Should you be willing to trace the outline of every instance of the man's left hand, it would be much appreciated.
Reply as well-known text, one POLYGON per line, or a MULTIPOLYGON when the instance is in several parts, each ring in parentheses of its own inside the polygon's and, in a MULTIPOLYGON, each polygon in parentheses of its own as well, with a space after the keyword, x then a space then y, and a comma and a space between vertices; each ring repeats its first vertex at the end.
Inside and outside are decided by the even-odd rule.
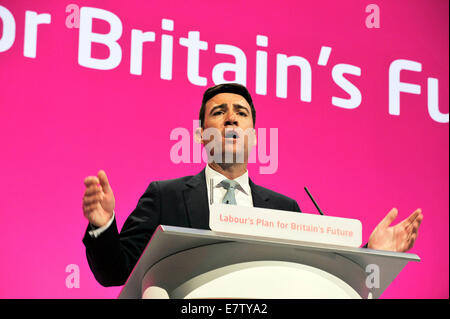
POLYGON ((376 227, 369 238, 368 248, 380 250, 385 250, 397 252, 405 252, 412 248, 417 237, 418 230, 422 220, 423 220, 423 215, 421 209, 417 209, 407 218, 395 226, 390 226, 390 225, 398 215, 398 210, 394 207, 376 227))

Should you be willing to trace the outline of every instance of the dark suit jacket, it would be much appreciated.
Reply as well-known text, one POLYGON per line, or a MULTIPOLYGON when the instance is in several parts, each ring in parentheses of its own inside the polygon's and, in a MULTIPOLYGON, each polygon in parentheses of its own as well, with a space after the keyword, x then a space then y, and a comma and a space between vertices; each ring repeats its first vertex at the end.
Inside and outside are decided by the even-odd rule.
MULTIPOLYGON (((86 254, 89 265, 97 281, 104 286, 116 286, 124 284, 156 229, 160 225, 165 225, 203 229, 209 229, 209 208, 205 175, 205 169, 199 174, 166 181, 152 182, 140 199, 135 210, 129 215, 119 235, 115 219, 111 226, 97 238, 93 238, 88 234, 89 226, 82 241, 86 247, 86 254)), ((301 212, 295 200, 257 185, 250 180, 249 183, 252 191, 253 205, 257 207, 301 212)))

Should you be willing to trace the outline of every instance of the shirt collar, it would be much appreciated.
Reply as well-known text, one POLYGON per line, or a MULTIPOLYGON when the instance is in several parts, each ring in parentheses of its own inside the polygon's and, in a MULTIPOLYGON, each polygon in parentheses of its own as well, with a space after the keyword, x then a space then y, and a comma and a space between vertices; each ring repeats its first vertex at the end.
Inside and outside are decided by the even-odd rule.
MULTIPOLYGON (((228 178, 213 169, 208 165, 206 165, 205 174, 207 185, 211 185, 210 184, 211 177, 213 179, 214 187, 219 187, 221 186, 217 186, 224 180, 228 178)), ((234 181, 238 182, 239 183, 239 187, 237 188, 247 195, 249 195, 251 190, 250 188, 249 181, 248 172, 247 170, 244 174, 234 179, 234 181)))

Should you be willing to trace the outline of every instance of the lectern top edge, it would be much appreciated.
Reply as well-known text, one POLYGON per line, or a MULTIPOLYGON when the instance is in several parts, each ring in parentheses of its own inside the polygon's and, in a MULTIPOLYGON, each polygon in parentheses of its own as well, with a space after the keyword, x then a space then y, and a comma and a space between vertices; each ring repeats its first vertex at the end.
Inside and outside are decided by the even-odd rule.
POLYGON ((159 231, 172 235, 187 236, 191 237, 222 241, 228 241, 243 242, 259 244, 263 244, 278 245, 286 247, 291 246, 295 246, 299 248, 315 249, 325 251, 332 251, 336 253, 354 253, 371 255, 383 257, 393 257, 397 259, 401 259, 407 261, 414 261, 418 262, 421 260, 418 255, 409 253, 403 253, 388 251, 375 250, 367 248, 352 247, 306 242, 296 242, 282 239, 264 238, 255 237, 233 234, 217 233, 209 230, 188 228, 178 227, 174 226, 160 225, 155 233, 159 231))

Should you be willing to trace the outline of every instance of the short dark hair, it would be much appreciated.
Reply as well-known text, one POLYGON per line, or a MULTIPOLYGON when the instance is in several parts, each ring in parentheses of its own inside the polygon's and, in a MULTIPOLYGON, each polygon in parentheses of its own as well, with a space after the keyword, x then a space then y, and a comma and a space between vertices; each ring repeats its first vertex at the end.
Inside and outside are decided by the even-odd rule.
POLYGON ((240 84, 236 83, 223 83, 225 84, 220 84, 213 86, 209 88, 205 91, 203 96, 202 103, 199 115, 200 125, 203 129, 205 117, 206 102, 216 95, 222 93, 232 93, 240 95, 246 99, 251 108, 251 112, 253 121, 253 126, 255 126, 256 117, 256 113, 251 96, 246 87, 240 84))

